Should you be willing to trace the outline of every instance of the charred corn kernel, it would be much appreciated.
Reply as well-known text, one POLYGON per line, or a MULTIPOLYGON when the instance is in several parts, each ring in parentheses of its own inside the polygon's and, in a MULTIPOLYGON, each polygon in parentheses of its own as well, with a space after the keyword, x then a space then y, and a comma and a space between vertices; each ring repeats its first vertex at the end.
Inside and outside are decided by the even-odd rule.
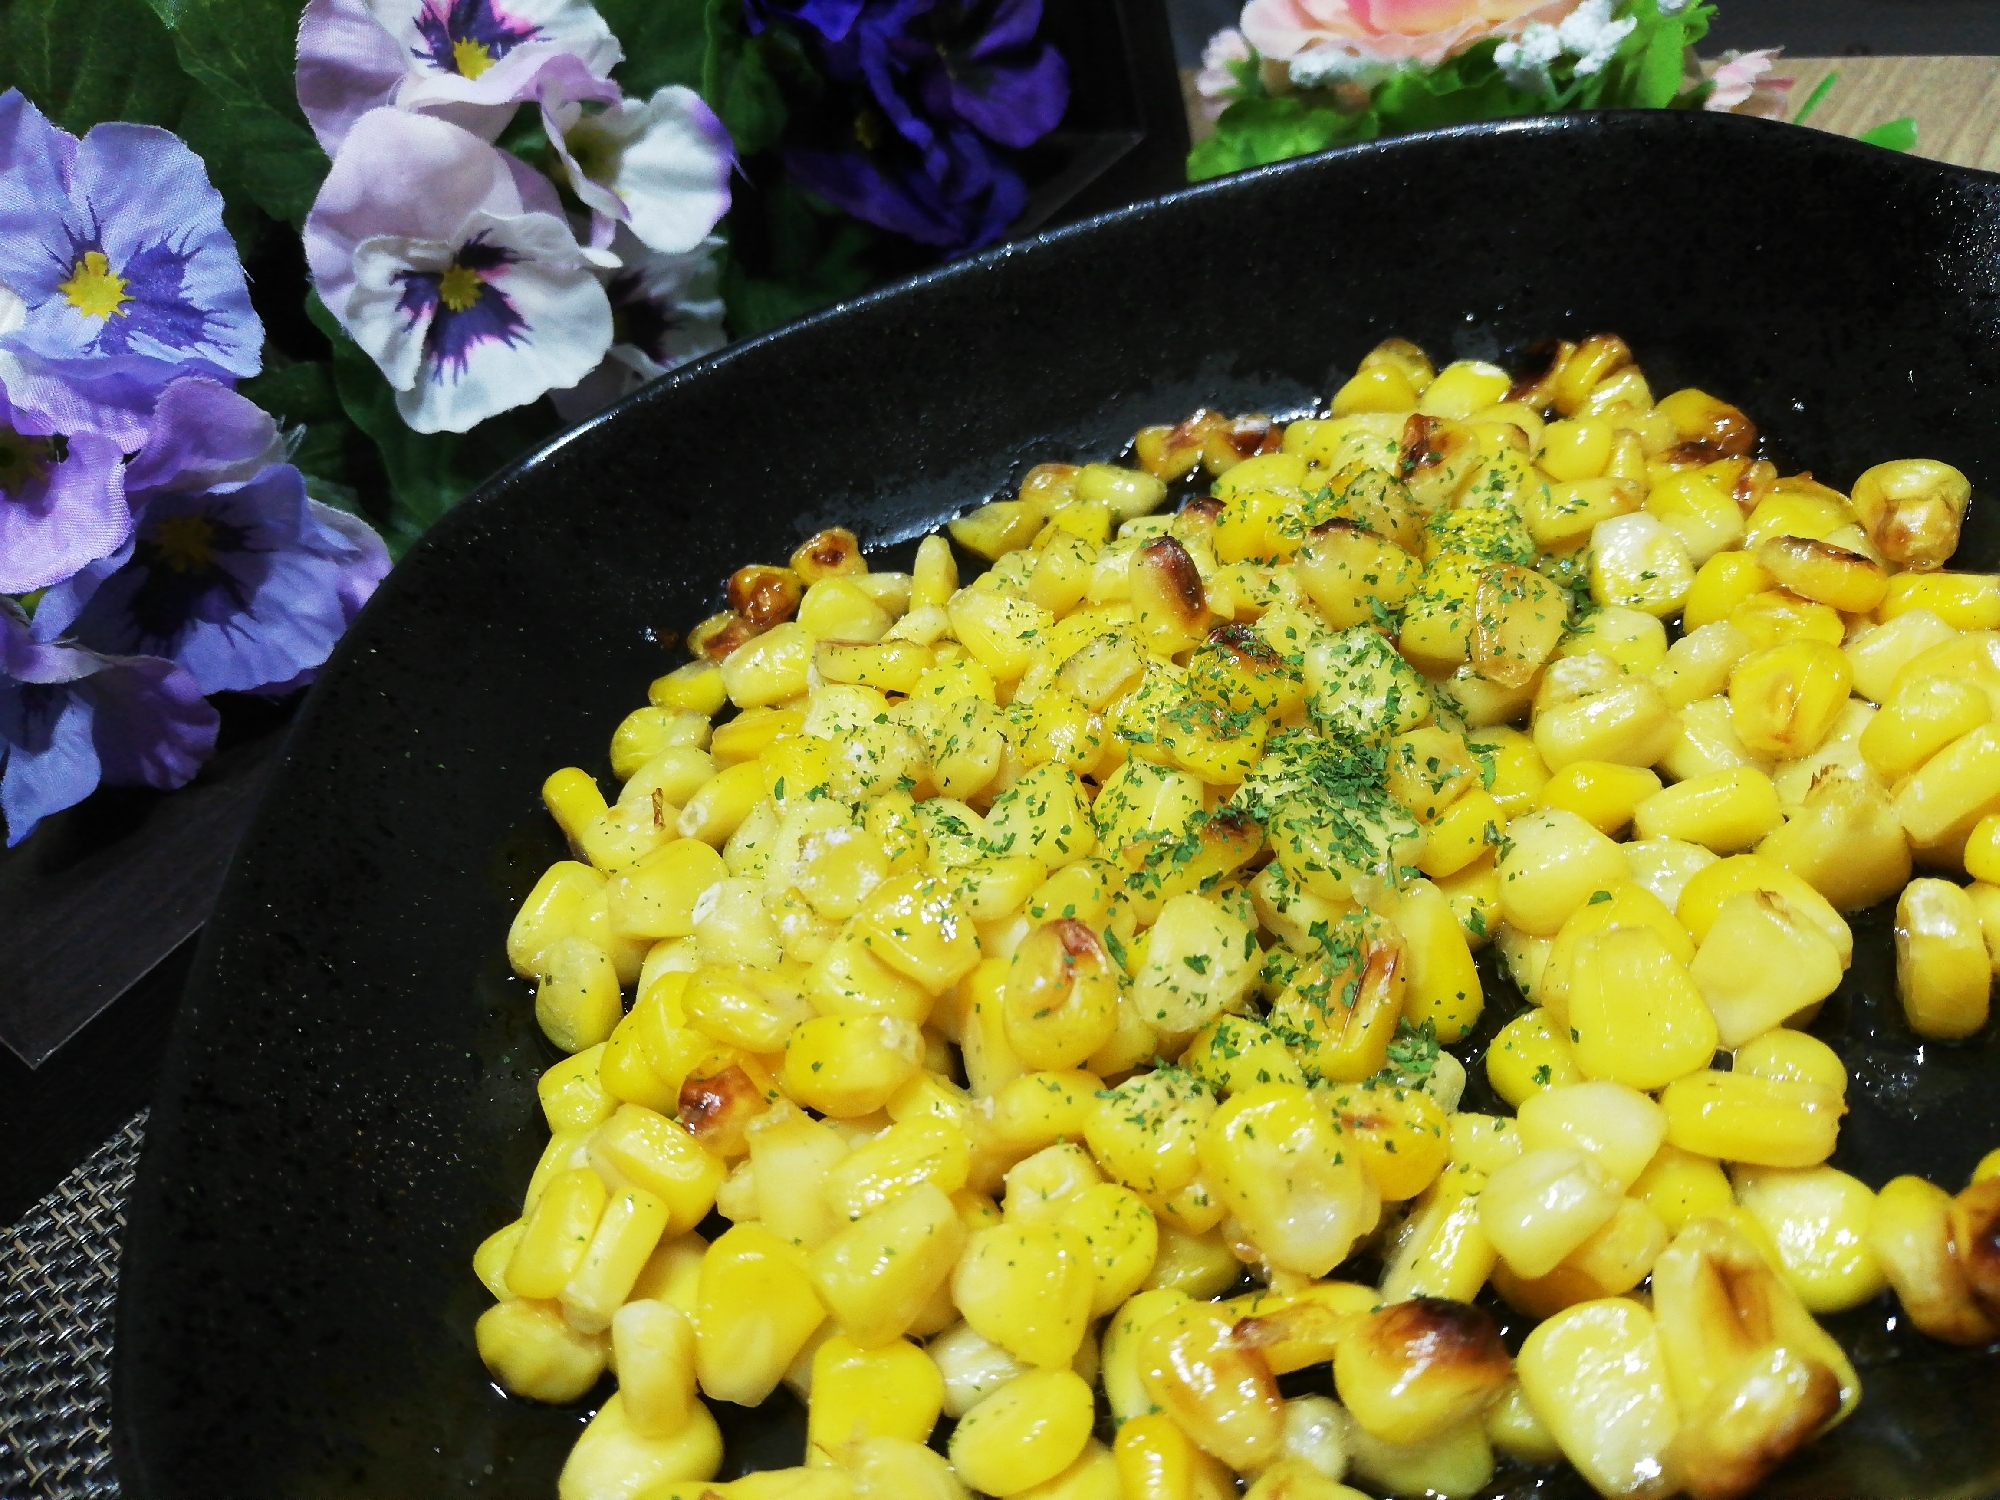
POLYGON ((1074 1067, 1095 1052, 1115 1032, 1118 983, 1111 961, 1098 935, 1081 920, 1060 919, 1037 926, 1015 952, 1002 995, 1002 1013, 1008 1042, 1016 1054, 1031 1067, 1052 1070, 1074 1067))
POLYGON ((1547 809, 1510 820, 1499 857, 1502 913, 1511 924, 1533 935, 1554 935, 1569 916, 1597 890, 1607 890, 1629 878, 1629 869, 1620 848, 1577 814, 1563 809, 1547 809))
POLYGON ((1752 847, 1784 820, 1776 792, 1769 777, 1753 767, 1741 766, 1689 779, 1650 795, 1634 809, 1635 833, 1642 838, 1674 838, 1702 845, 1718 853, 1731 853, 1752 847))
POLYGON ((1277 1022, 1302 1036, 1301 1049, 1311 1057, 1314 1070, 1331 1081, 1357 1082, 1377 1074, 1386 1064, 1387 1050, 1404 1007, 1406 962, 1403 942, 1377 917, 1342 918, 1321 954, 1298 969, 1272 1008, 1277 1022))
POLYGON ((1151 1273, 1158 1253, 1158 1228, 1153 1212, 1135 1191, 1117 1184, 1101 1183, 1085 1189, 1060 1208, 1059 1224, 1081 1237, 1088 1250, 1095 1277, 1090 1316, 1099 1318, 1118 1308, 1137 1292, 1151 1273))
POLYGON ((700 657, 654 680, 649 686, 648 699, 653 706, 671 710, 684 709, 712 717, 728 700, 719 666, 714 662, 700 657))
POLYGON ((1765 1262, 1764 1255, 1740 1229, 1720 1219, 1691 1223, 1654 1265, 1653 1292, 1661 1349, 1683 1423, 1673 1454, 1694 1495, 1720 1497, 1744 1494, 1788 1454, 1850 1410, 1860 1391, 1851 1363, 1765 1262))
POLYGON ((1917 571, 1940 568, 1957 549, 1962 521, 1970 502, 1970 484, 1964 475, 1952 466, 1932 460, 1915 459, 1884 463, 1867 470, 1855 481, 1852 502, 1857 517, 1886 559, 1917 571))
POLYGON ((1465 1303, 1476 1296, 1494 1270, 1498 1254, 1479 1222, 1478 1200, 1486 1182, 1486 1173, 1458 1166, 1447 1170, 1417 1208, 1415 1216, 1384 1273, 1381 1296, 1391 1303, 1413 1297, 1437 1297, 1465 1303))
POLYGON ((880 1436, 920 1443, 928 1438, 942 1409, 944 1383, 937 1366, 923 1350, 901 1339, 868 1349, 837 1333, 822 1342, 813 1357, 812 1391, 808 1407, 807 1446, 808 1464, 834 1464, 849 1445, 880 1436))
POLYGON ((1635 1181, 1665 1139, 1667 1122, 1658 1105, 1636 1089, 1608 1081, 1592 1081, 1547 1089, 1522 1102, 1517 1123, 1524 1152, 1569 1148, 1584 1152, 1621 1193, 1635 1181))
POLYGON ((545 970, 535 991, 535 1020, 549 1040, 566 1052, 575 1053, 594 1048, 607 1039, 623 1014, 618 979, 610 958, 595 944, 581 937, 560 938, 541 955, 545 970))
POLYGON ((1674 1234, 1697 1217, 1727 1216, 1735 1200, 1730 1182, 1715 1159, 1689 1153, 1669 1144, 1663 1144, 1629 1190, 1632 1199, 1646 1206, 1674 1234))
POLYGON ((1602 1496, 1663 1498, 1676 1486, 1665 1466, 1681 1422, 1653 1317, 1643 1305, 1614 1298, 1587 1302, 1563 1310, 1531 1331, 1522 1347, 1516 1369, 1527 1404, 1572 1465, 1602 1496))
POLYGON ((725 1173, 721 1162, 698 1142, 682 1124, 635 1104, 625 1104, 590 1138, 589 1157, 609 1179, 631 1183, 663 1201, 670 1213, 664 1233, 669 1236, 686 1232, 707 1215, 725 1173))
POLYGON ((1883 603, 1893 584, 1882 565, 1869 557, 1827 541, 1785 536, 1768 538, 1757 549, 1758 560, 1781 588, 1849 614, 1867 613, 1883 603))
POLYGON ((1921 1178, 1903 1175, 1888 1182, 1878 1195, 1867 1231, 1867 1243, 1904 1310, 1919 1329, 1930 1336, 1953 1344, 1974 1345, 1989 1343, 2000 1333, 2000 1324, 1974 1296, 1961 1259, 1954 1246, 1953 1199, 1946 1192, 1921 1178))
POLYGON ((1310 1276, 1322 1276, 1346 1257, 1356 1240, 1372 1228, 1379 1214, 1379 1194, 1354 1150, 1347 1149, 1327 1109, 1305 1090, 1287 1084, 1269 1084, 1238 1094, 1219 1108, 1202 1133, 1197 1149, 1202 1171, 1219 1198, 1272 1266, 1310 1276))
POLYGON ((721 1464, 723 1448, 722 1434, 706 1407, 696 1404, 687 1425, 667 1437, 645 1437, 633 1428, 625 1414, 622 1394, 614 1392, 581 1432, 558 1478, 557 1500, 597 1500, 601 1496, 644 1493, 659 1500, 697 1500, 721 1464))
POLYGON ((1776 1027, 1734 1050, 1732 1071, 1781 1081, 1812 1084, 1844 1097, 1847 1084, 1846 1070, 1837 1053, 1823 1042, 1803 1032, 1776 1027))
POLYGON ((1851 667, 1840 649, 1818 641, 1802 640, 1774 646, 1745 658, 1731 675, 1729 694, 1734 728, 1745 747, 1753 753, 1788 758, 1804 755, 1818 746, 1846 701, 1851 683, 1851 667))
POLYGON ((1766 1231, 1780 1258, 1778 1270, 1809 1311, 1822 1315, 1854 1307, 1878 1294, 1887 1284, 1879 1262, 1867 1242, 1876 1197, 1862 1182, 1829 1166, 1794 1170, 1766 1168, 1739 1169, 1735 1183, 1738 1202, 1766 1231))
POLYGON ((843 1220, 853 1220, 884 1205, 922 1183, 932 1183, 948 1194, 963 1188, 970 1170, 970 1145, 963 1131, 955 1124, 929 1115, 899 1122, 837 1161, 825 1174, 821 1190, 827 1202, 843 1220))
POLYGON ((806 1271, 806 1252, 758 1224, 738 1224, 708 1247, 694 1309, 694 1362, 704 1392, 715 1399, 753 1407, 769 1395, 827 1314, 806 1271))
POLYGON ((1085 1150, 1065 1142, 1048 1146, 1017 1163, 1007 1171, 1003 1210, 1007 1222, 1021 1224, 1055 1222, 1066 1208, 1088 1188, 1104 1183, 1103 1176, 1085 1150))
POLYGON ((1459 874, 1478 861, 1497 843, 1499 833, 1507 821, 1507 814, 1495 797, 1477 786, 1444 808, 1430 828, 1417 866, 1434 880, 1444 880, 1459 874))
POLYGON ((1752 552, 1726 550, 1715 553, 1699 567, 1684 604, 1682 620, 1684 630, 1692 631, 1710 623, 1730 619, 1738 607, 1750 598, 1771 588, 1774 580, 1752 552))
POLYGON ((581 1264, 610 1196, 600 1176, 586 1168, 557 1171, 539 1197, 506 1267, 506 1283, 517 1298, 551 1300, 559 1296, 572 1273, 581 1264))
POLYGON ((1139 1073, 1097 1098, 1085 1119, 1084 1132, 1093 1155, 1111 1177, 1157 1202, 1171 1197, 1192 1181, 1199 1168, 1199 1144, 1217 1108, 1206 1088, 1192 1078, 1170 1072, 1139 1073))
POLYGON ((1722 1160, 1762 1166, 1801 1167, 1817 1166, 1831 1154, 1845 1107, 1838 1094, 1820 1086, 1735 1073, 1703 1072, 1670 1083, 1659 1099, 1668 1121, 1667 1141, 1683 1150, 1722 1160))
POLYGON ((1575 1148, 1560 1146, 1528 1151, 1492 1174, 1480 1196, 1479 1223, 1498 1254, 1519 1275, 1530 1278, 1544 1276, 1615 1213, 1618 1200, 1616 1185, 1590 1157, 1575 1148))
POLYGON ((1955 629, 1966 631, 1992 630, 2000 626, 2000 575, 1950 572, 1902 573, 1888 580, 1887 590, 1876 610, 1878 618, 1887 622, 1913 610, 1929 611, 1955 629))
POLYGON ((643 1189, 626 1187, 611 1194, 583 1255, 560 1291, 560 1303, 572 1325, 593 1333, 609 1329, 614 1313, 624 1304, 637 1277, 658 1244, 671 1219, 669 1204, 643 1189))
POLYGON ((1724 903, 1688 972, 1714 1015, 1719 1044, 1731 1050, 1830 995, 1841 978, 1840 955, 1820 929, 1775 892, 1761 890, 1735 896, 1724 903))
POLYGON ((1280 1455, 1285 1417, 1274 1377, 1260 1350, 1240 1346, 1233 1336, 1233 1320, 1213 1307, 1196 1304, 1179 1307, 1152 1322, 1140 1337, 1137 1363, 1142 1384, 1149 1397, 1206 1451, 1239 1471, 1259 1469, 1280 1455))
POLYGON ((1372 1081, 1360 1085, 1334 1087, 1328 1098, 1338 1131, 1354 1152, 1383 1202, 1399 1202, 1412 1198, 1429 1186, 1443 1169, 1449 1153, 1444 1113, 1423 1091, 1372 1081))
POLYGON ((950 1461, 958 1477, 980 1492, 1003 1497, 1016 1495, 1055 1478, 1077 1460, 1088 1442, 1094 1417, 1094 1404, 1089 1386, 1067 1368, 1028 1371, 1006 1384, 967 1413, 954 1430, 949 1443, 950 1461))
POLYGON ((1636 806, 1661 789, 1658 775, 1644 768, 1597 761, 1574 761, 1555 773, 1541 789, 1535 801, 1541 808, 1558 808, 1573 812, 1605 835, 1615 834, 1631 822, 1636 806))
POLYGON ((1583 1080, 1565 1030, 1559 1033, 1547 1011, 1537 1006, 1521 1013, 1500 1030, 1486 1052, 1486 1069, 1489 1082, 1502 1099, 1515 1107, 1542 1089, 1583 1080))
POLYGON ((737 1162, 737 1168, 717 1194, 727 1193, 733 1180, 743 1213, 724 1212, 726 1217, 745 1218, 755 1197, 749 1169, 740 1159, 748 1154, 750 1129, 768 1113, 780 1096, 761 1060, 745 1051, 718 1045, 683 1082, 677 1105, 679 1120, 703 1147, 724 1160, 737 1162))
POLYGON ((2000 801, 2000 729, 1990 723, 1967 732, 1935 754, 1897 788, 1891 802, 1897 817, 1911 840, 1917 847, 1948 844, 1963 836, 2000 801))
POLYGON ((840 1119, 857 1118, 879 1109, 921 1068, 923 1043, 918 1026, 892 1015, 868 1016, 820 1016, 800 1023, 791 1033, 785 1048, 783 1083, 787 1093, 804 1105, 840 1119))
POLYGON ((559 1406, 576 1400, 592 1388, 604 1372, 607 1352, 604 1336, 573 1329, 555 1302, 519 1298, 501 1302, 485 1311, 475 1325, 475 1342, 480 1358, 495 1380, 512 1394, 559 1406))
POLYGON ((1695 565, 1680 537, 1655 517, 1642 511, 1601 520, 1591 531, 1591 591, 1601 605, 1619 605, 1662 617, 1681 611, 1695 579, 1695 565))
POLYGON ((1704 867, 1686 882, 1674 913, 1698 946, 1706 941, 1725 905, 1740 894, 1762 891, 1780 896, 1793 914, 1817 928, 1833 945, 1843 970, 1851 960, 1853 945, 1852 931, 1831 905, 1803 880, 1759 854, 1731 856, 1704 867))
POLYGON ((1417 589, 1422 568, 1420 561, 1389 538, 1377 534, 1356 520, 1334 519, 1311 529, 1294 563, 1297 581, 1336 630, 1374 622, 1376 607, 1395 610, 1417 589))
POLYGON ((1058 1223, 998 1225, 973 1235, 953 1276, 953 1298, 968 1323, 983 1336, 1028 1364, 1050 1368, 1069 1364, 1088 1328, 1096 1280, 1089 1249, 1081 1234, 1058 1223))
POLYGON ((1992 976, 1978 911, 1965 890, 1949 881, 1925 878, 1906 885, 1896 907, 1895 941, 1897 986, 1906 1019, 1919 1036, 1956 1039, 1970 1035, 1982 1028, 1987 1018, 1992 976))
POLYGON ((789 566, 808 587, 825 579, 868 573, 868 567, 855 534, 846 528, 836 527, 820 530, 795 549, 789 560, 789 566))
POLYGON ((948 1281, 966 1243, 966 1231, 951 1198, 933 1183, 923 1183, 844 1228, 811 1255, 810 1285, 843 1332, 858 1344, 871 1348, 900 1336, 912 1326, 938 1289, 948 1281))
POLYGON ((1859 751, 1870 767, 1891 783, 1919 768, 1945 746, 1992 718, 1992 702, 1979 685, 1945 677, 1931 677, 1899 682, 1859 737, 1859 751))
POLYGON ((1422 1297, 1385 1307, 1356 1322, 1335 1349, 1334 1385, 1352 1417, 1374 1436, 1395 1444, 1417 1443, 1436 1436, 1480 1413, 1511 1378, 1511 1361, 1490 1318, 1482 1309, 1440 1298, 1422 1297))
POLYGON ((971 923, 949 885, 932 877, 912 874, 888 880, 873 891, 856 919, 870 953, 891 969, 939 994, 952 986, 979 962, 979 945, 971 923))

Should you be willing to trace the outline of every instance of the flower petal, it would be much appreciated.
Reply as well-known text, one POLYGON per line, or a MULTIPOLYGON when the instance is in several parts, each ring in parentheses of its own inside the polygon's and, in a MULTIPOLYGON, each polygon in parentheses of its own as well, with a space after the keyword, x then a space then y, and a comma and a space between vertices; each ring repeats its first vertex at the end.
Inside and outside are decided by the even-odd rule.
MULTIPOLYGON (((83 432, 69 436, 59 459, 52 443, 36 463, 43 476, 12 491, 0 491, 0 594, 25 594, 57 583, 95 559, 115 551, 131 533, 133 522, 122 481, 122 453, 117 444, 94 433, 83 432)), ((5 423, 5 404, 0 402, 0 426, 5 423)))
POLYGON ((364 0, 310 0, 301 19, 297 50, 296 86, 299 102, 318 141, 329 156, 336 154, 354 122, 371 109, 391 105, 408 71, 408 62, 392 36, 375 20, 364 0))
POLYGON ((247 398, 211 380, 186 378, 171 383, 160 395, 151 439, 131 460, 125 471, 125 486, 136 508, 151 490, 170 487, 184 491, 202 491, 220 484, 246 481, 269 464, 281 460, 284 445, 274 420, 247 398))
POLYGON ((175 789, 191 780, 213 753, 220 717, 187 673, 168 661, 149 658, 113 658, 87 681, 84 691, 93 702, 92 737, 105 784, 175 789))
POLYGON ((649 249, 666 254, 682 254, 699 246, 730 207, 734 151, 727 129, 696 93, 682 86, 667 86, 643 104, 624 100, 578 128, 601 131, 616 144, 616 168, 609 185, 622 203, 634 234, 649 249))
POLYGON ((8 848, 29 837, 42 818, 83 801, 100 781, 100 763, 92 738, 93 704, 84 695, 59 688, 12 682, 0 675, 0 817, 4 817, 8 848))

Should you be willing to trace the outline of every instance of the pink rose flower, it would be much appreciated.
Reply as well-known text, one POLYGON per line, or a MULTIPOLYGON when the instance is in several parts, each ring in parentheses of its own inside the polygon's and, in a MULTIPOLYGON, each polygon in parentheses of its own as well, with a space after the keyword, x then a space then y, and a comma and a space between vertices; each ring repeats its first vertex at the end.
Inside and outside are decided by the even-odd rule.
POLYGON ((1486 39, 1516 37, 1530 22, 1556 23, 1576 8, 1578 0, 1249 0, 1241 19, 1242 35, 1265 57, 1292 63, 1304 60, 1312 72, 1335 74, 1371 65, 1383 71, 1408 62, 1432 67, 1486 39), (1333 65, 1336 54, 1352 60, 1348 70, 1333 65))
POLYGON ((1775 119, 1787 119, 1788 96, 1796 80, 1771 73, 1781 48, 1770 48, 1741 53, 1731 50, 1720 59, 1702 62, 1702 73, 1714 86, 1704 105, 1706 110, 1737 113, 1775 119))
POLYGON ((1194 81, 1202 115, 1213 123, 1234 100, 1240 88, 1239 75, 1228 65, 1248 63, 1253 55, 1242 33, 1234 28, 1227 28, 1214 34, 1204 48, 1201 68, 1194 81))

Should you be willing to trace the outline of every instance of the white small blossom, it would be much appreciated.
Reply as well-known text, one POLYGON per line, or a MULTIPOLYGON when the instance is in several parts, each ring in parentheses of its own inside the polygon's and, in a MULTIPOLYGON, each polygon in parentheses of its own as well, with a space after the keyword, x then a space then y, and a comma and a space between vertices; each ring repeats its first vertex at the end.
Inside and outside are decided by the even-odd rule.
POLYGON ((1575 72, 1579 75, 1591 75, 1602 69, 1623 42, 1637 27, 1636 19, 1629 17, 1613 20, 1611 13, 1613 0, 1583 0, 1582 4, 1558 25, 1557 32, 1564 52, 1576 57, 1575 72))
POLYGON ((1310 49, 1291 61, 1288 68, 1288 76, 1295 87, 1302 89, 1323 88, 1345 83, 1355 84, 1371 89, 1394 71, 1393 65, 1339 45, 1322 45, 1310 49))
POLYGON ((1510 86, 1529 92, 1547 94, 1552 88, 1548 68, 1564 51, 1557 28, 1537 21, 1527 26, 1517 40, 1501 43, 1494 54, 1496 62, 1510 86))
POLYGON ((1656 0, 1658 13, 1664 16, 1669 16, 1677 15, 1691 4, 1693 0, 1656 0))

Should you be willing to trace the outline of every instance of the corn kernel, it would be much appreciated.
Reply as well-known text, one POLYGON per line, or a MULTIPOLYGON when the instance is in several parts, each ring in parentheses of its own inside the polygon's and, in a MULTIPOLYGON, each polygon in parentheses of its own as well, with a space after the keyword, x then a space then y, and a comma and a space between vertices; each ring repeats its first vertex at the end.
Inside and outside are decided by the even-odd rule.
POLYGON ((1807 914, 1796 911, 1784 897, 1765 889, 1737 895, 1724 902, 1688 972, 1714 1016, 1719 1045, 1732 1049, 1825 999, 1839 984, 1842 970, 1839 953, 1807 914))
POLYGON ((921 1184, 845 1228, 811 1254, 809 1284, 844 1333, 858 1344, 869 1348, 889 1341, 910 1330, 935 1292, 948 1281, 966 1243, 966 1231, 951 1198, 932 1183, 921 1184))
POLYGON ((807 1433, 808 1463, 836 1463, 850 1445, 883 1436, 919 1443, 927 1440, 942 1409, 944 1383, 937 1366, 924 1350, 898 1339, 873 1348, 866 1348, 836 1334, 820 1344, 813 1357, 807 1433))
POLYGON ((890 1015, 867 1016, 819 1016, 797 1024, 785 1046, 783 1081, 786 1092, 799 1102, 835 1118, 852 1119, 880 1109, 921 1068, 923 1043, 917 1025, 890 1015))
POLYGON ((1629 1190, 1631 1198, 1647 1207, 1675 1235, 1691 1220, 1706 1217, 1727 1217, 1734 1204, 1734 1193, 1728 1178, 1714 1159, 1690 1153, 1670 1144, 1663 1144, 1629 1190))
POLYGON ((1687 1076, 1669 1085, 1659 1100, 1668 1117, 1668 1141, 1683 1150, 1713 1158, 1762 1166, 1815 1167, 1831 1155, 1845 1107, 1838 1095, 1820 1086, 1733 1073, 1707 1072, 1687 1076))
POLYGON ((1341 1136, 1326 1110, 1305 1090, 1286 1084, 1266 1084, 1237 1095, 1218 1109, 1201 1135, 1197 1151, 1206 1180, 1272 1266, 1320 1277, 1346 1257, 1356 1240, 1374 1226, 1379 1213, 1379 1194, 1357 1159, 1342 1150, 1341 1136))
POLYGON ((1544 1276, 1615 1213, 1618 1200, 1616 1186, 1583 1151, 1561 1146, 1530 1150, 1493 1173, 1480 1197, 1479 1222, 1498 1254, 1519 1275, 1530 1278, 1544 1276))
POLYGON ((670 1212, 668 1203, 641 1188, 625 1188, 612 1194, 594 1229, 586 1249, 561 1290, 560 1302, 571 1325, 592 1333, 609 1329, 614 1313, 624 1304, 637 1278, 669 1224, 670 1212))
POLYGON ((601 1334, 581 1332, 570 1325, 554 1302, 516 1297, 486 1309, 475 1325, 475 1342, 481 1360, 497 1382, 509 1392, 532 1400, 561 1405, 577 1400, 591 1389, 602 1375, 606 1362, 606 1342, 601 1334))
POLYGON ((1258 1469, 1279 1456, 1284 1432, 1284 1412, 1275 1379, 1260 1350, 1242 1347, 1233 1337, 1234 1320, 1212 1307, 1196 1304, 1175 1308, 1153 1322, 1139 1338, 1138 1367, 1145 1392, 1205 1450, 1239 1471, 1258 1469))
POLYGON ((1900 1176, 1886 1183, 1879 1194, 1866 1232, 1867 1244, 1906 1313, 1922 1332, 1948 1343, 1982 1346, 2000 1335, 2000 1325, 1975 1298, 1953 1239, 1953 1199, 1943 1190, 1916 1176, 1900 1176))
POLYGON ((1577 814, 1561 809, 1549 809, 1509 821, 1499 858, 1502 912, 1508 922, 1532 935, 1554 935, 1572 912, 1585 903, 1596 890, 1607 890, 1629 878, 1629 869, 1620 848, 1577 814))
POLYGON ((1517 1371, 1526 1401, 1569 1461, 1601 1495, 1663 1497, 1674 1483, 1666 1478, 1668 1456, 1681 1422, 1652 1313, 1633 1301, 1615 1298, 1585 1302, 1560 1312, 1531 1331, 1521 1349, 1517 1371))
POLYGON ((1158 1228, 1153 1212, 1136 1193, 1120 1184, 1101 1183, 1084 1190, 1060 1209, 1060 1225, 1080 1236, 1087 1247, 1095 1276, 1090 1316, 1100 1318, 1120 1306, 1138 1291, 1152 1271, 1158 1252, 1158 1228))
POLYGON ((1809 1311, 1821 1315, 1845 1310, 1873 1298, 1887 1282, 1867 1239, 1874 1208, 1874 1195, 1862 1182, 1829 1166, 1794 1170, 1766 1168, 1738 1169, 1735 1192, 1741 1205, 1765 1229, 1780 1255, 1778 1270, 1809 1311))
POLYGON ((1509 1104, 1517 1106, 1541 1089, 1578 1082, 1583 1078, 1565 1031, 1559 1032, 1547 1011, 1537 1006, 1521 1013, 1503 1027, 1489 1046, 1486 1055, 1487 1076, 1496 1093, 1509 1104))
POLYGON ((1930 612, 1955 629, 1966 631, 1985 631, 2000 627, 2000 575, 1947 572, 1908 572, 1892 577, 1876 612, 1879 619, 1887 622, 1916 609, 1930 612))
POLYGON ((1019 1375, 962 1417, 950 1438, 949 1451, 953 1469, 963 1481, 982 1492, 1001 1497, 1014 1496, 1055 1478, 1077 1460, 1089 1440, 1095 1407, 1089 1386, 1068 1369, 1041 1369, 1019 1375))
POLYGON ((1895 940, 1897 985, 1905 1016, 1914 1031, 1923 1037, 1954 1038, 1969 1036, 1985 1025, 1992 975, 1978 910, 1962 888, 1946 880, 1918 879, 1906 886, 1896 908, 1895 940))
POLYGON ((1512 1376, 1511 1362, 1488 1313, 1460 1302, 1424 1297, 1382 1308, 1357 1322, 1336 1347, 1333 1364, 1335 1387, 1351 1415, 1371 1434, 1395 1445, 1426 1441, 1480 1413, 1512 1376))

